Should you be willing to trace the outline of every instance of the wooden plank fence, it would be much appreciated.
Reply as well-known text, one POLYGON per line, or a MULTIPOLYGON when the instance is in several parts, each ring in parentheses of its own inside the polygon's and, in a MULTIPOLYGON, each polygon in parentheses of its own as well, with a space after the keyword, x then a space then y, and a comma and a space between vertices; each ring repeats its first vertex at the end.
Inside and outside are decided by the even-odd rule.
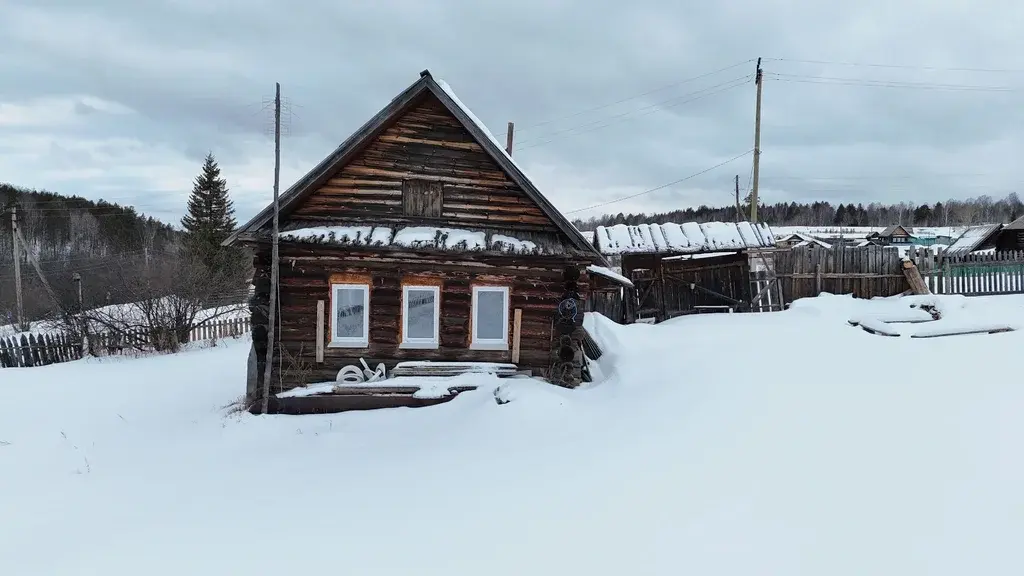
MULTIPOLYGON (((34 367, 81 359, 83 355, 81 341, 64 333, 47 333, 43 334, 22 334, 18 337, 0 338, 0 367, 34 367)), ((213 338, 224 338, 240 336, 251 331, 250 318, 233 318, 210 322, 194 328, 189 335, 189 342, 204 341, 213 338)), ((94 351, 103 354, 119 354, 138 345, 144 346, 148 345, 149 337, 143 330, 118 335, 107 332, 95 334, 91 339, 91 346, 94 351)))
MULTIPOLYGON (((885 297, 898 295, 910 289, 902 270, 902 258, 897 248, 878 246, 853 247, 837 246, 829 249, 818 246, 802 246, 774 252, 775 271, 781 285, 784 302, 791 302, 799 298, 815 296, 823 292, 838 294, 851 294, 859 298, 885 297)), ((971 296, 1024 293, 1024 251, 965 255, 948 257, 925 247, 910 247, 905 254, 918 268, 930 291, 935 294, 959 294, 971 296)))
POLYGON ((830 249, 814 245, 810 245, 774 252, 775 271, 782 288, 784 302, 791 302, 799 298, 812 297, 824 292, 836 294, 852 294, 859 298, 898 295, 909 288, 903 273, 898 250, 879 246, 851 247, 838 245, 830 249))

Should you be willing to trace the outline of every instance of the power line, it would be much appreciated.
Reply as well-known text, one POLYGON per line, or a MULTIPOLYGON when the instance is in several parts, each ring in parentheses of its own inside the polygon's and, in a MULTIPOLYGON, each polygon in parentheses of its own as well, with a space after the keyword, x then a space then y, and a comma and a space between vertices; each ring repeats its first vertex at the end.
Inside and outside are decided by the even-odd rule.
POLYGON ((544 145, 558 139, 558 135, 571 136, 591 132, 608 127, 618 122, 637 118, 672 107, 688 103, 736 88, 746 83, 752 76, 748 74, 713 86, 635 110, 622 113, 605 119, 601 119, 525 141, 523 143, 535 142, 527 146, 517 146, 514 150, 521 150, 544 145), (592 126, 599 122, 606 122, 588 129, 574 134, 573 131, 592 126), (633 117, 626 117, 632 114, 644 110, 648 111, 633 117), (539 142, 535 141, 541 138, 549 138, 539 142), (676 101, 683 98, 687 99, 680 101, 676 101))
POLYGON ((568 115, 531 124, 521 127, 515 128, 519 131, 524 131, 535 127, 544 125, 575 117, 594 111, 599 110, 662 91, 711 76, 751 63, 755 59, 748 59, 724 67, 679 81, 645 92, 615 101, 579 111, 568 115))
POLYGON ((603 203, 597 204, 583 208, 563 212, 563 214, 571 214, 581 212, 635 198, 647 194, 664 189, 704 174, 741 158, 753 152, 753 148, 736 156, 693 174, 653 188, 634 194, 603 203))
POLYGON ((762 60, 780 62, 825 65, 853 67, 862 67, 892 69, 919 70, 955 72, 1019 74, 1024 74, 1024 69, 1007 69, 960 67, 941 67, 922 65, 910 65, 856 62, 829 61, 825 60, 798 59, 766 57, 762 60))
POLYGON ((776 81, 854 86, 861 86, 929 90, 995 92, 1023 92, 1024 88, 1008 86, 985 86, 962 84, 951 84, 924 82, 918 82, 894 80, 882 80, 858 78, 800 75, 792 74, 766 72, 766 78, 776 81))

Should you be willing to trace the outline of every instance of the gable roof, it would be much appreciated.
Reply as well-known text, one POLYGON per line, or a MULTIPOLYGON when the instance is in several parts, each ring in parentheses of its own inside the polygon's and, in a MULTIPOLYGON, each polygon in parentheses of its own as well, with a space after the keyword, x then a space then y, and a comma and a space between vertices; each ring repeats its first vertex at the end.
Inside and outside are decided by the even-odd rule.
POLYGON ((895 233, 896 229, 901 229, 909 235, 913 235, 913 228, 900 225, 892 225, 885 228, 879 235, 882 236, 890 236, 895 233))
MULTIPOLYGON (((435 80, 427 69, 420 73, 420 78, 402 92, 347 139, 326 158, 279 196, 280 216, 286 214, 317 189, 333 174, 346 165, 381 133, 414 104, 422 94, 431 93, 455 117, 502 170, 527 195, 570 241, 575 248, 590 253, 606 264, 606 260, 569 220, 548 201, 475 114, 466 107, 443 80, 435 80)), ((242 238, 250 237, 269 223, 273 217, 273 204, 271 203, 224 241, 222 245, 230 245, 242 238)))

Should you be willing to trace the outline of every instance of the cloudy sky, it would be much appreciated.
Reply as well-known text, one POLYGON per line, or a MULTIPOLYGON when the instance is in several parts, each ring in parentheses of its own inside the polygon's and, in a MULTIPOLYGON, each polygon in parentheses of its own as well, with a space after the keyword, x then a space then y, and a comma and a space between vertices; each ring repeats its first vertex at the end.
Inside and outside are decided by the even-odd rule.
POLYGON ((426 69, 448 82, 501 139, 507 120, 516 122, 516 157, 550 200, 574 217, 732 203, 735 174, 746 192, 751 172, 751 154, 686 179, 753 149, 755 58, 765 57, 761 190, 765 202, 822 200, 849 202, 933 201, 987 194, 997 198, 1020 188, 1016 168, 1024 157, 1024 36, 1024 3, 1008 0, 865 0, 661 1, 581 0, 292 0, 0 0, 0 181, 135 205, 142 212, 176 223, 206 151, 217 155, 243 221, 271 200, 273 151, 267 102, 280 81, 287 105, 281 188, 286 188, 426 69), (660 190, 613 202, 673 182, 660 190))

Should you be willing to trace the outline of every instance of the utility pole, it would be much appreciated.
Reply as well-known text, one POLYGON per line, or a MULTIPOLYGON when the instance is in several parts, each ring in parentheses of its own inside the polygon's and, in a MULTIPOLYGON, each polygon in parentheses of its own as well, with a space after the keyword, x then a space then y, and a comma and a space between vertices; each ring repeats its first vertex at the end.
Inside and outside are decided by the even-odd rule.
POLYGON ((760 147, 761 115, 763 76, 761 65, 761 58, 759 57, 757 62, 756 77, 756 100, 755 123, 755 140, 753 156, 753 171, 751 195, 750 218, 751 223, 756 223, 758 216, 757 212, 758 204, 759 167, 760 147))
POLYGON ((739 190, 739 177, 738 173, 735 177, 735 194, 736 216, 736 222, 741 222, 741 212, 739 190))
POLYGON ((508 122, 507 132, 506 137, 506 151, 510 157, 512 155, 513 146, 514 126, 514 122, 508 122))
POLYGON ((82 295, 81 274, 77 272, 74 272, 72 278, 72 279, 76 286, 77 293, 78 309, 80 313, 84 311, 83 299, 82 295))
POLYGON ((275 120, 274 134, 275 144, 275 159, 273 193, 273 216, 272 253, 269 304, 267 339, 267 347, 262 397, 262 414, 267 414, 269 410, 269 399, 275 343, 275 330, 277 299, 279 268, 278 260, 279 206, 281 111, 280 83, 276 83, 275 104, 274 114, 275 120))
POLYGON ((23 298, 20 262, 19 239, 19 234, 17 216, 17 205, 12 205, 11 210, 13 237, 15 286, 16 300, 17 318, 19 329, 24 325, 23 298))

